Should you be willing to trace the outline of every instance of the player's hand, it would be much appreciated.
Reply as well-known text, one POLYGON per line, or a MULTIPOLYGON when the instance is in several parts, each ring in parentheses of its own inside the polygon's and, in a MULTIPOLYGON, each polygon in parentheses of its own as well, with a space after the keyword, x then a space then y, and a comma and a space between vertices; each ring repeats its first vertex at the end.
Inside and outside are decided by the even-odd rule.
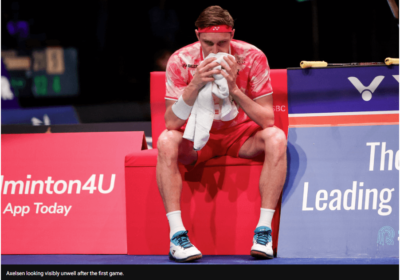
POLYGON ((193 78, 194 79, 190 82, 199 89, 203 87, 206 83, 211 82, 215 80, 213 77, 214 74, 220 74, 222 70, 213 70, 213 68, 219 65, 218 63, 214 61, 217 58, 213 57, 205 60, 197 67, 193 78))
POLYGON ((237 87, 236 83, 236 79, 238 72, 238 66, 234 58, 225 55, 224 60, 221 61, 221 65, 225 70, 226 71, 222 70, 221 73, 225 78, 227 81, 229 92, 232 93, 237 87))

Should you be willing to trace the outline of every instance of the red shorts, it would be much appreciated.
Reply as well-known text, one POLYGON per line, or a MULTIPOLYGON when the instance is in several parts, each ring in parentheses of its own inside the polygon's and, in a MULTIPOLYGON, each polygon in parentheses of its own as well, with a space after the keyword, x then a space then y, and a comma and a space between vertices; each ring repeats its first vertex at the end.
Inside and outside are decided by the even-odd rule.
POLYGON ((198 158, 195 164, 196 166, 201 163, 215 157, 220 156, 228 155, 234 157, 238 157, 239 151, 242 146, 248 138, 252 136, 258 131, 263 130, 259 125, 252 121, 248 121, 238 125, 224 129, 219 130, 210 132, 210 137, 207 143, 201 150, 197 151, 198 158))

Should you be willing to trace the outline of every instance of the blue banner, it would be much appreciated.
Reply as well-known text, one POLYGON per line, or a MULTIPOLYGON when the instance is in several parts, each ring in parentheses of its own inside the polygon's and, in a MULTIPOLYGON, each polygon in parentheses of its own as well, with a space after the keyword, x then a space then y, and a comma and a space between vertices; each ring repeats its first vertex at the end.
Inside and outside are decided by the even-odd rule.
POLYGON ((400 165, 399 144, 399 125, 375 126, 323 127, 289 128, 288 141, 288 177, 283 191, 278 252, 279 257, 295 258, 336 257, 362 258, 371 257, 399 257, 399 172, 400 165))
POLYGON ((51 107, 41 108, 23 109, 19 109, 1 110, 1 122, 4 126, 4 124, 20 124, 43 125, 66 124, 78 124, 79 120, 74 108, 71 106, 63 106, 61 107, 51 107))
POLYGON ((288 75, 288 104, 289 114, 316 113, 347 112, 376 111, 386 111, 399 110, 399 66, 375 66, 371 67, 352 67, 309 69, 290 69, 287 71, 288 75))

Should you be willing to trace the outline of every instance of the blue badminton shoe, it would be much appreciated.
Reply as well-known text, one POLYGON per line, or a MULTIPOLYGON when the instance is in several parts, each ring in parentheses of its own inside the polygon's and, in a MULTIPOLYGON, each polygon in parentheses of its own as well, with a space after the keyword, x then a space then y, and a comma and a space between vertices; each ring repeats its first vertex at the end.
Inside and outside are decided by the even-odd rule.
POLYGON ((270 259, 274 258, 273 254, 272 243, 272 231, 269 227, 263 226, 261 226, 256 228, 254 232, 253 245, 251 249, 251 256, 258 258, 270 259))
POLYGON ((170 243, 170 247, 169 258, 177 262, 186 262, 196 260, 201 258, 202 256, 201 252, 191 243, 187 235, 188 231, 180 231, 175 233, 171 239, 170 243))

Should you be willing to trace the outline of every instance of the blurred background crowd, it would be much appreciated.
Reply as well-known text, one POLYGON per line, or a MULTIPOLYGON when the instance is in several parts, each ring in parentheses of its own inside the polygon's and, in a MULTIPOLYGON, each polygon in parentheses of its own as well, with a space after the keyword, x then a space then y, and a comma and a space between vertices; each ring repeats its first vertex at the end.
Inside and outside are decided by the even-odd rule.
POLYGON ((18 101, 18 106, 22 109, 57 106, 74 106, 81 123, 117 121, 150 121, 149 88, 149 72, 154 71, 164 71, 169 57, 174 51, 197 40, 194 31, 194 23, 201 11, 212 5, 219 5, 230 12, 235 21, 235 38, 255 45, 265 53, 272 69, 299 67, 300 60, 323 60, 330 63, 353 62, 383 62, 386 57, 399 57, 399 31, 398 22, 387 0, 368 1, 356 0, 339 1, 331 0, 234 1, 180 1, 158 0, 149 1, 69 0, 50 1, 44 0, 27 1, 3 0, 1 4, 1 49, 2 61, 9 74, 9 82, 18 101), (23 58, 29 58, 29 66, 23 58))

